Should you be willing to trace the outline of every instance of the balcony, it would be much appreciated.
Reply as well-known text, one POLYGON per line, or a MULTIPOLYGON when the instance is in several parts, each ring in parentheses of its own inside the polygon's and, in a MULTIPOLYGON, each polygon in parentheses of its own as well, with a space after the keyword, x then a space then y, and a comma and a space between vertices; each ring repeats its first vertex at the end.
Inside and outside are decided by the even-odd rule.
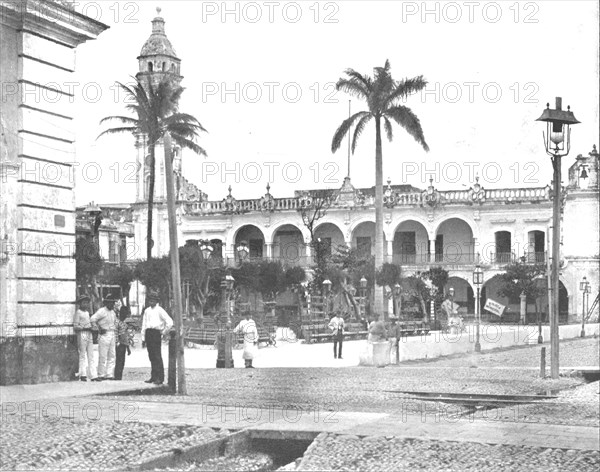
POLYGON ((412 266, 426 266, 439 265, 443 266, 448 265, 454 266, 469 265, 474 265, 477 261, 477 256, 474 254, 463 254, 436 254, 432 261, 432 254, 394 254, 391 261, 395 264, 412 266))

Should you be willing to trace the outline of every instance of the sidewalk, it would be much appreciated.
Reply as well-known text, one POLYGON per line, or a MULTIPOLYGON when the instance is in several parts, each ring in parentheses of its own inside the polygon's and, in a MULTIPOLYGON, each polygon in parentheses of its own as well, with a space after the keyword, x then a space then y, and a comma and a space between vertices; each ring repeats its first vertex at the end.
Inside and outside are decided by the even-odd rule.
POLYGON ((0 388, 3 415, 20 415, 23 421, 45 421, 43 412, 48 411, 51 419, 61 416, 79 423, 91 421, 111 421, 193 425, 232 430, 247 429, 257 436, 267 438, 294 437, 300 439, 311 439, 321 432, 362 436, 388 436, 490 444, 504 444, 579 450, 599 450, 598 428, 591 427, 542 424, 523 422, 515 413, 515 421, 493 421, 492 412, 489 420, 469 416, 457 417, 452 415, 455 411, 451 405, 427 402, 420 409, 407 405, 406 411, 390 413, 375 413, 330 411, 320 407, 307 411, 294 406, 288 408, 274 407, 259 408, 253 404, 240 404, 228 405, 151 402, 133 402, 104 400, 93 395, 138 389, 150 390, 158 388, 137 382, 105 382, 93 385, 73 382, 65 383, 0 388), (35 406, 25 403, 33 401, 35 406))

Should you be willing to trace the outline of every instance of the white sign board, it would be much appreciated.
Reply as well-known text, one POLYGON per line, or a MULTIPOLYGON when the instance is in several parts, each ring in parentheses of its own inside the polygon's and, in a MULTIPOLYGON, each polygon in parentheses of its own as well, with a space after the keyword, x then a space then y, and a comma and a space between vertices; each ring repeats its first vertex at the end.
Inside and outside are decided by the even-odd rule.
POLYGON ((506 307, 503 305, 489 298, 488 297, 485 304, 484 309, 496 315, 501 316, 504 311, 506 307))

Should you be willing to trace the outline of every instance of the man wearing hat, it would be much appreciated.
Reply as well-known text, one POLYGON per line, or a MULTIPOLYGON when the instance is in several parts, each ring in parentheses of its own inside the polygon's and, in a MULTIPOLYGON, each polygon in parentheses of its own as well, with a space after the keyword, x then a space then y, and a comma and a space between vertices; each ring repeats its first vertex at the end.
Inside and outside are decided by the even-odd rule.
POLYGON ((79 380, 86 381, 88 376, 93 381, 97 381, 97 370, 94 361, 94 356, 93 339, 90 320, 89 307, 90 298, 86 296, 80 296, 77 300, 77 308, 74 316, 73 327, 76 334, 79 354, 79 380))
POLYGON ((102 380, 114 380, 115 358, 116 358, 115 347, 115 337, 116 315, 114 311, 114 307, 115 299, 111 298, 104 298, 104 307, 100 308, 90 319, 92 327, 97 327, 99 332, 98 343, 99 356, 98 373, 98 378, 102 380))
POLYGON ((159 385, 164 382, 164 368, 161 351, 162 343, 162 335, 167 333, 173 325, 173 321, 164 309, 158 305, 159 299, 157 292, 150 292, 147 297, 147 308, 144 310, 141 331, 142 343, 146 344, 148 355, 151 365, 151 377, 144 382, 159 385))

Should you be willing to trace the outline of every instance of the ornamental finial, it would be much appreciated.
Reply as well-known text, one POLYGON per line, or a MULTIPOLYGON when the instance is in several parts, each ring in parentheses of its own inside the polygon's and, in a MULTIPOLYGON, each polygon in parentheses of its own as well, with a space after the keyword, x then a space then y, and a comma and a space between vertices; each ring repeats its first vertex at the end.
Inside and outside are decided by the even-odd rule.
POLYGON ((161 10, 162 12, 161 7, 156 7, 156 11, 159 16, 160 16, 161 10))

